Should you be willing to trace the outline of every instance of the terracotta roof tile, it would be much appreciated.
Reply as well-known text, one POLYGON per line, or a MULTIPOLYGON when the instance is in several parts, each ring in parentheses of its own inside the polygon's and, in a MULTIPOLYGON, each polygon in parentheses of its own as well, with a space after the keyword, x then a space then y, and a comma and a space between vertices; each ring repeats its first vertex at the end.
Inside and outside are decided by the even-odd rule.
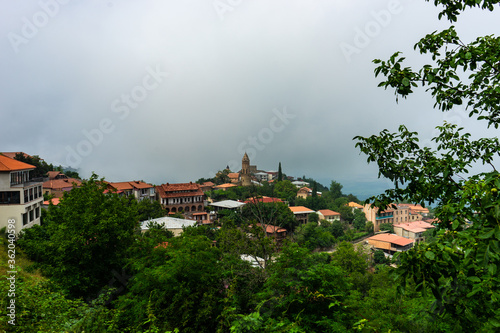
POLYGON ((306 207, 302 206, 293 206, 288 208, 295 214, 304 213, 311 213, 316 212, 306 207))
POLYGON ((14 159, 0 154, 0 171, 10 171, 31 170, 37 168, 34 166, 14 159))
POLYGON ((264 197, 255 197, 249 198, 243 202, 246 203, 255 203, 260 202, 264 203, 279 202, 283 202, 281 199, 277 198, 262 196, 264 197))
POLYGON ((349 207, 356 208, 363 208, 363 206, 357 203, 353 202, 349 202, 348 205, 349 207))
POLYGON ((325 210, 319 210, 318 212, 322 214, 324 216, 340 216, 341 214, 337 212, 327 209, 323 209, 325 210))
POLYGON ((421 221, 415 221, 411 222, 397 224, 394 224, 394 227, 399 227, 405 230, 411 231, 414 232, 419 232, 424 231, 431 228, 435 228, 433 225, 427 222, 421 221))
POLYGON ((77 187, 81 185, 81 181, 77 179, 73 178, 69 178, 67 179, 59 179, 49 180, 43 183, 43 188, 46 189, 52 189, 59 190, 65 188, 72 188, 75 183, 77 187))
POLYGON ((378 234, 371 237, 367 238, 367 240, 373 240, 386 242, 394 244, 401 246, 405 246, 410 244, 414 242, 413 241, 409 239, 395 235, 396 234, 389 234, 385 233, 383 234, 378 234))
POLYGON ((171 184, 167 183, 156 187, 157 192, 161 198, 173 198, 182 197, 199 196, 203 196, 204 194, 199 184, 193 183, 185 183, 171 184))

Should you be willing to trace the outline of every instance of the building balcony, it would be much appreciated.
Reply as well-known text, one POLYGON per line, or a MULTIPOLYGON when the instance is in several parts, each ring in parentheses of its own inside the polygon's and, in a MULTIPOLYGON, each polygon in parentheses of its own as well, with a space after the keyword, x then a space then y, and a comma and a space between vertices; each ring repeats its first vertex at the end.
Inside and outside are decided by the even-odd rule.
POLYGON ((38 177, 40 178, 33 178, 25 182, 15 184, 11 184, 11 188, 21 188, 28 187, 34 185, 36 185, 44 182, 45 179, 42 177, 38 177))
POLYGON ((376 220, 380 220, 384 219, 393 218, 393 214, 389 215, 379 216, 376 216, 376 220))

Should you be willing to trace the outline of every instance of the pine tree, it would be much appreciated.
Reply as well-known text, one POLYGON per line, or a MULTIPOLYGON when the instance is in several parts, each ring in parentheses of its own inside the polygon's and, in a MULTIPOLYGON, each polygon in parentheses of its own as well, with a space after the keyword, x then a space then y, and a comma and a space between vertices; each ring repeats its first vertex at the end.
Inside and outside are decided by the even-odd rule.
POLYGON ((282 180, 283 176, 282 173, 281 162, 279 162, 278 175, 277 181, 282 181, 283 179, 282 180))

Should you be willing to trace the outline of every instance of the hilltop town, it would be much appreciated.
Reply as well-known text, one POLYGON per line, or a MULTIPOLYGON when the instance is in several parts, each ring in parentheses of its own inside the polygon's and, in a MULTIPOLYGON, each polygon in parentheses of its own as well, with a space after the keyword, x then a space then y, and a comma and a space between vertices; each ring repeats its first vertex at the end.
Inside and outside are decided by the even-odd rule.
MULTIPOLYGON (((114 193, 119 196, 132 197, 139 202, 144 201, 158 204, 159 213, 140 222, 140 227, 144 233, 151 222, 158 223, 178 236, 186 226, 209 225, 220 226, 222 216, 230 212, 241 212, 243 206, 258 203, 280 203, 286 206, 295 220, 284 225, 276 224, 274 220, 268 223, 268 236, 276 238, 280 242, 292 234, 298 226, 303 226, 310 222, 326 225, 335 225, 338 230, 332 235, 353 241, 374 234, 383 233, 369 238, 366 242, 370 244, 373 250, 382 250, 388 255, 411 248, 414 242, 422 241, 424 232, 435 227, 428 208, 408 203, 396 203, 390 208, 380 212, 369 204, 362 205, 354 195, 343 195, 342 185, 333 181, 329 189, 311 179, 297 179, 282 172, 280 163, 277 171, 260 170, 256 165, 252 165, 246 152, 242 158, 241 169, 233 172, 228 167, 218 172, 214 178, 182 183, 149 184, 141 180, 132 180, 117 182, 102 181, 105 185, 105 193, 114 193)), ((6 152, 0 154, 0 201, 0 227, 7 227, 7 220, 14 219, 16 232, 41 224, 41 211, 51 206, 57 207, 66 194, 81 186, 85 180, 81 180, 75 172, 64 173, 61 169, 44 172, 40 165, 46 165, 46 169, 54 169, 37 156, 31 156, 22 152, 6 152), (27 163, 31 161, 38 166, 27 163)), ((326 248, 333 246, 334 242, 330 241, 318 247, 326 248)))

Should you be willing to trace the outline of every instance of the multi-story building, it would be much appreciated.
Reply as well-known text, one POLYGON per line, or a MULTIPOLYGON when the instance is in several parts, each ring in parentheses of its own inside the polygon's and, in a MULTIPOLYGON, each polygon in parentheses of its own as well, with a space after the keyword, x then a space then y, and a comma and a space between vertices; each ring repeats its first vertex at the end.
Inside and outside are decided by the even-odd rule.
POLYGON ((36 224, 40 224, 41 207, 43 203, 42 184, 41 179, 33 179, 30 174, 36 167, 19 161, 0 154, 0 228, 7 226, 10 220, 14 222, 16 233, 18 233, 24 228, 28 228, 36 224))
POLYGON ((116 182, 108 183, 108 189, 115 190, 118 194, 122 193, 126 195, 132 195, 139 201, 147 199, 152 201, 156 199, 156 192, 154 186, 141 181, 132 181, 128 182, 116 182))
POLYGON ((63 197, 64 193, 69 191, 75 186, 77 187, 81 185, 81 181, 77 179, 68 177, 62 173, 58 171, 49 171, 48 174, 49 179, 43 182, 43 190, 44 194, 54 196, 52 197, 59 198, 63 197))
POLYGON ((320 220, 325 220, 329 222, 340 221, 341 217, 341 214, 337 212, 327 209, 322 209, 324 210, 320 210, 317 212, 319 216, 320 220))
POLYGON ((204 194, 199 184, 189 182, 191 183, 165 184, 156 187, 156 191, 158 195, 158 198, 163 207, 170 213, 182 212, 189 215, 193 213, 204 212, 204 194))
POLYGON ((372 222, 374 226, 374 231, 376 232, 380 230, 380 224, 385 223, 396 224, 400 223, 416 221, 421 220, 429 213, 428 209, 423 207, 419 205, 407 204, 396 204, 392 208, 390 207, 382 212, 381 212, 376 208, 372 208, 370 204, 366 204, 363 209, 367 220, 372 222))
POLYGON ((316 212, 304 206, 292 206, 294 207, 289 207, 289 208, 292 212, 299 223, 300 224, 306 224, 308 221, 309 214, 314 213, 316 212))
POLYGON ((424 221, 412 221, 412 222, 396 224, 394 226, 394 233, 399 236, 414 240, 417 243, 424 240, 423 233, 429 229, 436 228, 431 224, 424 221))

